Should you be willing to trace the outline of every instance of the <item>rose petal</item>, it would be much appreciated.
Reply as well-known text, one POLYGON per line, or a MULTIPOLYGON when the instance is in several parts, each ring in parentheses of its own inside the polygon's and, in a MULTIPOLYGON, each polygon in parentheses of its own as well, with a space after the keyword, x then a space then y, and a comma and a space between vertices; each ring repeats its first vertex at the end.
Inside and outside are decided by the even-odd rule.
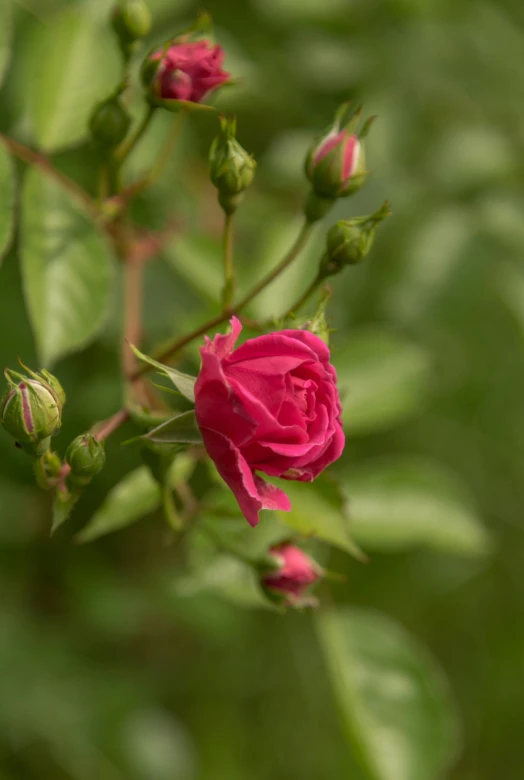
POLYGON ((233 316, 230 321, 231 329, 230 333, 224 335, 216 334, 212 342, 206 335, 205 340, 205 346, 200 349, 202 356, 205 351, 212 351, 218 358, 222 359, 229 355, 234 350, 236 342, 242 330, 242 326, 240 321, 237 317, 233 316))
POLYGON ((259 521, 259 513, 262 508, 290 511, 291 507, 289 499, 282 490, 266 483, 252 472, 247 462, 239 450, 231 441, 221 434, 203 427, 202 432, 205 448, 215 464, 219 473, 234 494, 243 513, 250 525, 254 527, 259 521))

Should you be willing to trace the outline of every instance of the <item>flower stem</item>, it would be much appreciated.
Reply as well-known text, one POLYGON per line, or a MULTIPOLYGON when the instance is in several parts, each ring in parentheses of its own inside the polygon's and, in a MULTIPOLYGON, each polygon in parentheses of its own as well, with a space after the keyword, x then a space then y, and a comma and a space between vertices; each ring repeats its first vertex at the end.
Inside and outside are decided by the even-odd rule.
POLYGON ((287 311, 283 316, 282 319, 286 319, 299 310, 306 303, 319 287, 325 278, 319 274, 315 278, 305 291, 299 298, 287 311))
MULTIPOLYGON (((226 321, 234 314, 240 311, 282 272, 287 269, 298 255, 310 236, 313 225, 306 221, 291 248, 277 266, 271 271, 236 304, 231 307, 225 309, 217 315, 187 334, 172 341, 167 347, 155 354, 155 359, 161 362, 165 362, 184 347, 195 339, 203 335, 208 331, 226 321)), ((128 410, 124 408, 103 423, 94 435, 101 441, 107 438, 122 424, 128 420, 130 416, 128 410)), ((148 364, 144 364, 129 377, 132 382, 136 381, 152 369, 148 364)))
POLYGON ((162 503, 166 519, 172 530, 178 533, 183 529, 183 523, 178 513, 175 503, 171 487, 167 478, 162 486, 162 503))
MULTIPOLYGON (((212 328, 226 321, 234 314, 241 311, 246 306, 266 287, 278 277, 282 272, 288 268, 298 255, 310 236, 313 225, 306 221, 293 245, 277 266, 273 269, 259 282, 237 303, 230 308, 226 308, 222 312, 184 336, 176 339, 154 356, 157 361, 164 362, 170 358, 189 343, 205 333, 212 328)), ((151 369, 146 363, 131 378, 135 380, 151 369)))
POLYGON ((172 153, 174 147, 179 139, 185 117, 185 113, 181 112, 176 118, 167 136, 156 161, 153 166, 152 170, 144 176, 123 189, 120 195, 121 200, 125 203, 138 195, 148 188, 161 176, 172 153))
POLYGON ((81 201, 86 209, 94 219, 98 219, 101 212, 95 200, 81 187, 73 180, 54 167, 47 157, 34 151, 28 147, 1 133, 0 134, 0 142, 16 157, 26 163, 34 166, 53 179, 76 198, 81 201))
POLYGON ((233 252, 233 215, 230 213, 226 213, 224 222, 223 241, 224 275, 225 282, 223 290, 223 306, 224 310, 228 310, 231 304, 235 289, 236 284, 234 267, 233 252))
POLYGON ((38 486, 43 489, 47 491, 51 489, 47 475, 45 467, 45 458, 43 455, 42 457, 34 459, 33 463, 36 480, 38 486))
POLYGON ((136 359, 133 353, 129 348, 129 344, 139 345, 142 331, 142 301, 143 263, 139 258, 134 258, 132 253, 126 257, 123 271, 124 275, 124 322, 122 346, 122 364, 125 377, 128 378, 132 376, 136 367, 136 359))
POLYGON ((287 269, 298 256, 310 237, 313 228, 313 224, 306 220, 303 225, 294 243, 288 252, 282 259, 259 283, 255 285, 247 295, 234 307, 235 311, 241 310, 249 303, 265 288, 287 269))
POLYGON ((125 408, 123 408, 109 418, 101 423, 99 423, 91 430, 96 439, 101 442, 105 440, 115 431, 130 418, 130 412, 125 408))
POLYGON ((119 148, 115 151, 115 157, 120 168, 131 153, 147 129, 150 123, 156 108, 155 106, 149 105, 142 121, 135 132, 129 140, 123 142, 119 148))

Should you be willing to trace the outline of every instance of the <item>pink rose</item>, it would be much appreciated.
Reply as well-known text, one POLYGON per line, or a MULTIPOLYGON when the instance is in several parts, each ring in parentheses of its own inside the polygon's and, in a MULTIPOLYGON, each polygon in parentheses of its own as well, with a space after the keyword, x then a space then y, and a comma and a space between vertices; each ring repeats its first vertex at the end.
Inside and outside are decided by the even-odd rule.
MULTIPOLYGON (((270 554, 279 567, 262 575, 262 585, 274 594, 283 598, 285 603, 291 606, 295 605, 306 604, 308 600, 304 598, 307 588, 315 582, 322 576, 323 572, 320 566, 299 548, 287 543, 271 547, 270 554)), ((310 598, 309 603, 315 603, 310 598)))
POLYGON ((179 100, 197 103, 202 101, 211 91, 227 81, 230 74, 222 70, 224 52, 219 45, 212 46, 206 39, 193 42, 174 43, 166 50, 161 49, 150 56, 149 61, 160 61, 153 80, 153 89, 158 98, 165 100, 179 100))
POLYGON ((284 330, 250 339, 234 350, 242 325, 234 316, 231 321, 232 331, 227 335, 216 335, 213 341, 206 337, 205 346, 201 348, 202 366, 195 387, 195 412, 206 449, 224 480, 232 490, 246 519, 254 527, 258 522, 260 509, 291 510, 290 501, 282 490, 264 481, 256 472, 292 480, 311 481, 340 456, 344 447, 344 436, 340 420, 341 406, 336 384, 336 371, 330 363, 329 349, 319 337, 305 330, 284 330))

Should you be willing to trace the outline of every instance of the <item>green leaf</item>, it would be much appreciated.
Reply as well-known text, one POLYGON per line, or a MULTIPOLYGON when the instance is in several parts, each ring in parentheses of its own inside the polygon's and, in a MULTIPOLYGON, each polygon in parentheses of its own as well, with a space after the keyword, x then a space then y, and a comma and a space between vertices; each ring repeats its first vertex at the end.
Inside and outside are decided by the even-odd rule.
POLYGON ((180 443, 197 444, 202 443, 202 438, 196 420, 195 411, 189 411, 178 415, 163 423, 141 437, 157 444, 168 443, 166 444, 180 443))
POLYGON ((0 84, 2 83, 8 66, 11 52, 13 24, 12 23, 12 5, 11 0, 3 0, 0 4, 0 84))
POLYGON ((334 350, 333 359, 337 370, 339 387, 342 401, 344 427, 351 433, 364 434, 392 426, 418 412, 423 406, 428 395, 431 374, 429 357, 423 349, 388 331, 374 330, 351 334, 343 348, 334 350))
POLYGON ((85 7, 82 12, 65 10, 54 16, 47 25, 42 25, 32 48, 33 60, 31 70, 34 75, 27 101, 37 144, 46 151, 54 151, 79 142, 87 135, 88 119, 94 106, 111 92, 119 77, 119 61, 117 48, 106 20, 102 21, 85 7))
POLYGON ((279 512, 279 517, 282 523, 304 537, 311 537, 331 544, 360 559, 365 558, 352 538, 345 497, 334 480, 329 476, 325 474, 316 480, 314 484, 286 482, 284 489, 291 501, 292 508, 290 512, 279 512))
POLYGON ((178 371, 171 367, 167 366, 144 354, 137 349, 133 344, 129 346, 137 358, 146 363, 156 368, 162 374, 170 379, 178 390, 189 400, 194 402, 194 386, 197 378, 178 371))
POLYGON ((77 536, 76 541, 82 543, 91 541, 101 536, 123 528, 137 521, 147 514, 156 510, 161 505, 161 493, 160 486, 152 476, 146 466, 142 466, 129 474, 117 485, 110 491, 99 510, 95 513, 89 522, 77 536))
POLYGON ((53 515, 51 531, 52 536, 56 531, 69 517, 79 497, 78 493, 69 495, 65 497, 62 493, 57 492, 53 503, 53 515))
POLYGON ((367 550, 396 550, 424 546, 452 553, 475 556, 485 554, 489 549, 490 544, 488 534, 480 522, 472 500, 452 474, 433 462, 407 457, 380 458, 363 464, 350 472, 344 484, 348 494, 352 530, 358 542, 367 550))
POLYGON ((36 169, 27 173, 22 195, 21 256, 23 285, 26 303, 42 364, 48 366, 65 354, 78 350, 90 342, 102 328, 110 304, 114 267, 111 252, 104 238, 87 218, 72 196, 36 169))
MULTIPOLYGON (((142 466, 125 476, 109 493, 99 509, 94 515, 89 522, 76 537, 76 541, 81 543, 91 541, 101 536, 121 529, 139 520, 146 515, 151 513, 160 508, 162 501, 161 486, 153 476, 147 466, 142 466)), ((195 460, 186 453, 182 452, 174 458, 169 470, 169 484, 174 488, 178 483, 189 479, 195 467, 195 460)))
POLYGON ((175 584, 176 595, 189 597, 205 591, 211 591, 225 599, 243 607, 260 607, 272 609, 274 607, 264 594, 259 585, 255 570, 252 566, 230 555, 213 553, 213 558, 207 566, 199 567, 196 572, 180 579, 175 584))
POLYGON ((14 220, 15 182, 15 172, 13 162, 11 156, 5 147, 0 142, 0 263, 11 244, 13 232, 14 220))
POLYGON ((321 612, 318 616, 318 633, 347 736, 368 780, 444 780, 446 773, 456 754, 458 732, 456 715, 445 678, 429 656, 397 623, 377 613, 346 609, 321 612))

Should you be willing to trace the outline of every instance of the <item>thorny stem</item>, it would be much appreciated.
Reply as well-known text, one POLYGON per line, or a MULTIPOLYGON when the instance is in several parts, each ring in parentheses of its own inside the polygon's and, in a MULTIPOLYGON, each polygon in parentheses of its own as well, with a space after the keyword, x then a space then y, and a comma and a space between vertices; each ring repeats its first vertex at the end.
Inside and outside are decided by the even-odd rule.
POLYGON ((224 221, 223 242, 224 276, 225 281, 223 291, 223 306, 225 310, 228 310, 231 304, 235 290, 236 285, 233 254, 233 215, 226 212, 224 221))

